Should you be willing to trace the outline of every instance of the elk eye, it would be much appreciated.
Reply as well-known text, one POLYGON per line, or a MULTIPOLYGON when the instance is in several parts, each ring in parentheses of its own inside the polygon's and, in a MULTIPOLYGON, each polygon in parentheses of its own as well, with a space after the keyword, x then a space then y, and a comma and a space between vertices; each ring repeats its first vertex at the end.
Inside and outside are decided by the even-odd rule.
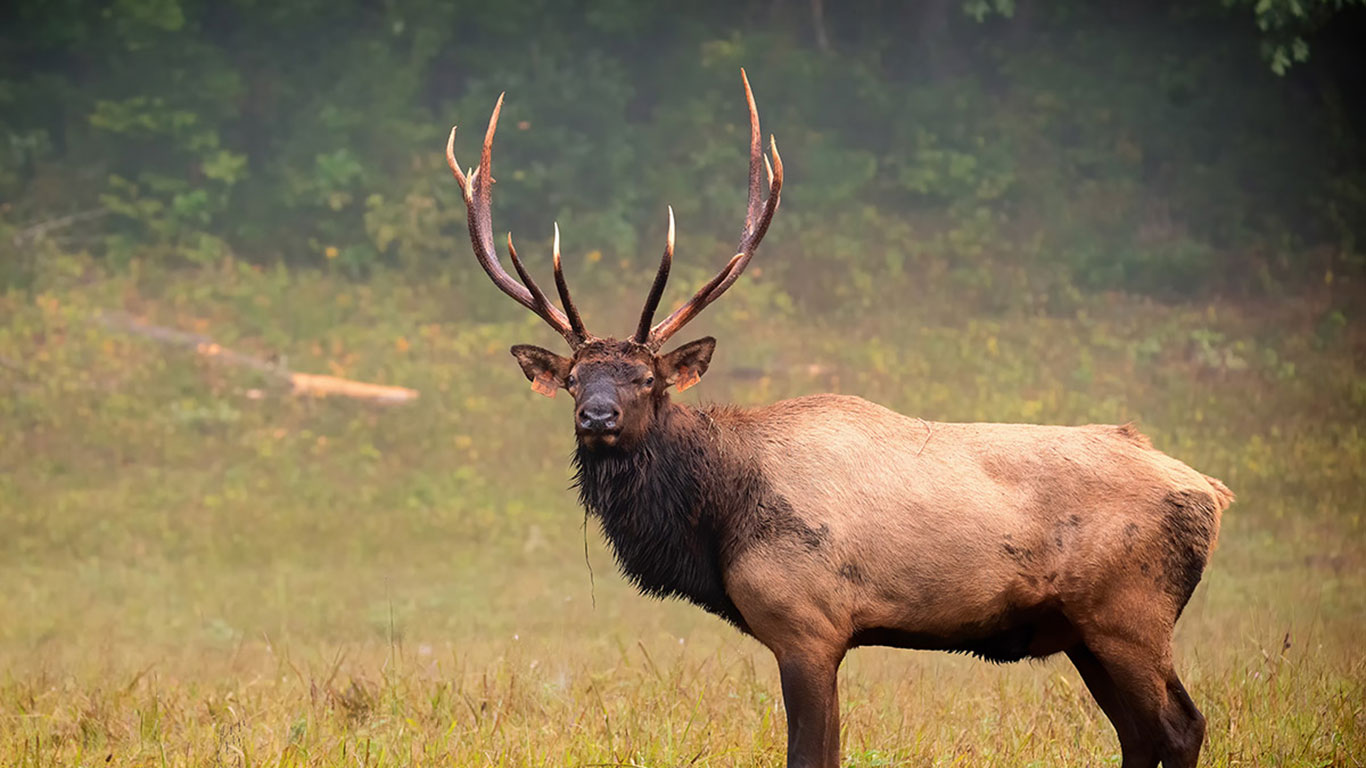
POLYGON ((646 377, 643 383, 644 386, 649 387, 653 385, 655 380, 653 376, 651 375, 646 377))
POLYGON ((572 374, 566 378, 566 387, 571 388, 575 386, 577 382, 576 378, 572 374))

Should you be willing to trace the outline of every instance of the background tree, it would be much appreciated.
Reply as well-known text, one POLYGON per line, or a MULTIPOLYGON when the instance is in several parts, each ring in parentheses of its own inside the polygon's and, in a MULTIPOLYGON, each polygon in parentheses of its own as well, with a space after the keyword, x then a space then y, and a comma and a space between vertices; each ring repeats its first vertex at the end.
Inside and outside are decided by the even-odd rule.
POLYGON ((471 274, 472 264, 457 258, 463 217, 438 152, 449 122, 459 119, 467 147, 498 92, 510 92, 500 156, 512 163, 499 188, 499 228, 544 228, 547 210, 562 222, 568 239, 609 264, 635 264, 667 201, 693 233, 729 231, 740 189, 732 173, 743 149, 734 71, 749 65, 792 164, 791 204, 771 246, 785 254, 777 273, 796 300, 840 305, 910 278, 943 273, 987 306, 1018 304, 1063 311, 1078 292, 1117 288, 1171 297, 1215 291, 1262 293, 1331 276, 1360 276, 1365 199, 1360 34, 1366 14, 1360 2, 1048 3, 976 0, 830 6, 786 0, 690 4, 531 0, 509 8, 480 3, 148 0, 18 2, 2 10, 0 187, 11 244, 36 223, 98 209, 68 243, 111 260, 213 261, 229 253, 257 262, 331 263, 357 274, 388 265, 471 274))

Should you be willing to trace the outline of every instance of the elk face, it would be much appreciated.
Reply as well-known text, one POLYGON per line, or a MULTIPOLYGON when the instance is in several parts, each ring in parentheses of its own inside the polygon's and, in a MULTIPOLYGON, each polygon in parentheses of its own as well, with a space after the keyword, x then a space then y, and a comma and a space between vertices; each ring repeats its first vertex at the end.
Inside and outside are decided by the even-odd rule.
POLYGON ((488 125, 478 168, 463 172, 454 155, 455 128, 451 132, 446 149, 447 162, 461 188, 467 209, 470 237, 476 259, 498 288, 541 318, 565 338, 574 353, 567 358, 537 346, 519 345, 511 349, 535 391, 551 397, 559 389, 567 389, 575 399, 574 424, 580 443, 590 449, 625 449, 635 445, 648 433, 662 405, 668 402, 667 388, 672 385, 683 391, 697 382, 708 367, 716 341, 708 336, 661 355, 659 351, 668 339, 737 281, 766 233, 779 204, 784 170, 775 142, 771 142, 772 164, 764 154, 757 110, 749 83, 742 71, 751 127, 747 209, 739 247, 726 265, 685 303, 658 324, 651 325, 667 281, 673 256, 675 228, 670 208, 666 248, 635 333, 628 339, 599 338, 588 333, 571 298, 561 267, 558 225, 553 238, 554 279, 563 310, 552 304, 521 263, 509 233, 507 243, 510 258, 521 282, 506 273, 495 250, 491 222, 491 148, 503 99, 500 95, 488 125), (762 179, 767 170, 768 196, 764 198, 762 179))
POLYGON ((570 359, 533 345, 516 345, 511 350, 534 390, 551 397, 562 387, 574 398, 574 426, 579 443, 590 450, 618 448, 627 450, 639 444, 652 427, 658 410, 669 401, 668 386, 675 386, 681 391, 695 384, 708 368, 716 340, 706 337, 687 344, 665 355, 657 355, 646 346, 629 340, 597 339, 582 345, 570 359))

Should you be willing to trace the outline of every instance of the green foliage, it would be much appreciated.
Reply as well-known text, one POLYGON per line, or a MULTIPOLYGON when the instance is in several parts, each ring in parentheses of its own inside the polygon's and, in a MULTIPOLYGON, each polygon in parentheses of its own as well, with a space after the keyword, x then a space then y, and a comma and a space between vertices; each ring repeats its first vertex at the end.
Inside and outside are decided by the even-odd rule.
POLYGON ((1262 52, 1275 74, 1284 75, 1293 65, 1309 61, 1310 45, 1307 38, 1336 15, 1349 8, 1366 6, 1366 0, 1222 0, 1227 6, 1250 8, 1263 35, 1262 52))
MULTIPOLYGON (((1268 74, 1255 61, 1261 38, 1222 7, 1159 3, 1116 13, 1087 3, 929 2, 915 8, 826 9, 830 53, 808 43, 808 17, 755 3, 737 17, 730 3, 704 2, 683 15, 670 5, 597 0, 571 5, 534 0, 511 7, 409 0, 382 4, 179 0, 19 1, 0 39, 13 54, 0 60, 0 196, 10 201, 0 219, 16 229, 91 207, 111 213, 77 248, 125 265, 138 257, 207 264, 231 255, 256 263, 323 264, 357 278, 389 266, 468 283, 480 274, 464 253, 463 209, 439 152, 449 124, 458 120, 457 153, 474 164, 484 120, 499 92, 508 91, 497 152, 496 229, 517 231, 532 255, 558 219, 568 253, 589 254, 586 281, 612 281, 617 265, 639 270, 653 260, 664 206, 674 205, 687 246, 709 265, 731 246, 742 204, 745 133, 735 71, 749 66, 769 130, 777 134, 789 169, 786 203, 768 245, 787 293, 806 306, 863 305, 945 276, 961 298, 989 311, 1021 306, 1065 314, 1084 292, 1119 289, 1175 299, 1228 291, 1263 294, 1317 284, 1326 271, 1349 283, 1365 271, 1366 166, 1353 148, 1361 130, 1348 76, 1356 58, 1328 39, 1313 93, 1268 74)), ((1288 30, 1305 37, 1356 2, 1261 2, 1252 7, 1267 35, 1288 30)))
POLYGON ((963 12, 980 23, 995 13, 1005 17, 1013 16, 1015 8, 1015 0, 963 0, 962 7, 963 12))

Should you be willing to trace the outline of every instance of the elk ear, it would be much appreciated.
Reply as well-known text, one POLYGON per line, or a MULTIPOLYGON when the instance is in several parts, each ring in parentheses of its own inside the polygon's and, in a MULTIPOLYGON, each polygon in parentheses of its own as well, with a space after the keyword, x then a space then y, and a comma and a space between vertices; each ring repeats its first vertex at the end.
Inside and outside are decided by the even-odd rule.
POLYGON ((712 337, 704 337, 684 345, 659 358, 659 366, 667 384, 676 385, 680 393, 697 383, 708 368, 717 341, 712 337))
POLYGON ((511 348, 511 353, 518 362, 528 380, 531 381, 533 390, 548 397, 554 397, 556 390, 566 386, 566 380, 571 367, 571 360, 539 347, 531 345, 516 345, 511 348))

